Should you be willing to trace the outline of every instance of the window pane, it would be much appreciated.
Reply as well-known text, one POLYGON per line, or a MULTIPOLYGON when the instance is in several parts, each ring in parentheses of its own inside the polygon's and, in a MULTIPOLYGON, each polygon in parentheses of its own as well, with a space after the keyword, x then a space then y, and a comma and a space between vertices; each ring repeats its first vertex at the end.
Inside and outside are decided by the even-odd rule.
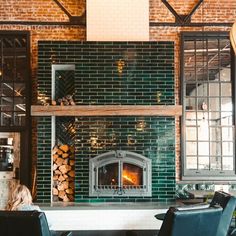
POLYGON ((210 141, 217 141, 221 140, 221 131, 220 127, 213 126, 211 127, 210 128, 210 141))
POLYGON ((186 112, 186 125, 196 125, 196 112, 186 112))
POLYGON ((25 92, 25 83, 14 83, 14 96, 25 96, 26 95, 25 92))
POLYGON ((222 155, 225 156, 229 156, 227 155, 233 156, 233 143, 231 142, 223 142, 222 147, 222 155))
POLYGON ((221 156, 221 142, 211 142, 210 145, 210 155, 213 156, 221 156))
POLYGON ((210 168, 209 161, 209 156, 199 156, 199 169, 205 169, 203 170, 208 169, 210 168))
POLYGON ((14 97, 14 110, 17 111, 24 111, 24 112, 26 111, 25 104, 25 98, 23 97, 14 97))
POLYGON ((230 113, 233 109, 233 105, 232 98, 221 98, 221 110, 224 111, 230 111, 230 113))
POLYGON ((186 159, 186 168, 189 169, 195 169, 196 171, 197 167, 197 156, 187 156, 186 159))
POLYGON ((186 155, 188 156, 193 155, 197 155, 197 143, 195 142, 186 142, 186 155))
POLYGON ((222 140, 227 141, 233 141, 233 137, 234 131, 233 127, 229 126, 227 127, 222 127, 222 140))
POLYGON ((221 161, 221 157, 217 156, 211 156, 210 160, 211 164, 210 169, 213 170, 222 170, 221 161))
POLYGON ((1 125, 4 126, 12 126, 12 112, 2 112, 1 115, 1 125))
POLYGON ((212 111, 219 111, 220 110, 219 103, 220 105, 220 101, 219 97, 211 97, 213 98, 209 98, 209 110, 212 111))
POLYGON ((16 59, 16 80, 21 81, 26 80, 27 78, 27 70, 24 69, 24 68, 27 64, 27 59, 25 55, 21 56, 17 56, 16 59))
POLYGON ((230 157, 224 157, 223 160, 223 170, 233 170, 234 169, 233 166, 234 166, 233 157, 232 156, 230 157))
POLYGON ((231 87, 231 83, 221 83, 221 96, 227 96, 227 97, 231 95, 232 93, 231 87))
POLYGON ((220 95, 220 87, 219 83, 210 83, 209 86, 209 96, 212 97, 219 97, 220 95))
POLYGON ((205 155, 209 156, 209 142, 198 142, 198 155, 205 155))
POLYGON ((1 91, 1 96, 13 96, 13 83, 1 83, 1 89, 0 93, 1 91))
POLYGON ((12 101, 12 97, 1 97, 0 100, 1 107, 1 111, 11 111, 13 110, 12 101))
POLYGON ((102 166, 98 170, 98 185, 102 186, 106 185, 107 186, 117 186, 119 185, 118 178, 118 163, 113 163, 102 166))
POLYGON ((25 121, 25 116, 26 118, 25 112, 14 112, 14 125, 17 126, 22 126, 26 124, 25 121))
POLYGON ((186 140, 196 140, 197 138, 197 131, 196 127, 186 127, 186 140))

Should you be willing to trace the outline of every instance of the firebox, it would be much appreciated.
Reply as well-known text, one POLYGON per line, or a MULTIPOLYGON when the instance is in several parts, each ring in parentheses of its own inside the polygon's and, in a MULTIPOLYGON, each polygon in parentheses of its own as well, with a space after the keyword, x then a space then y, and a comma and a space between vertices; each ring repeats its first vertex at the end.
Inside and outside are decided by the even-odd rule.
POLYGON ((90 196, 151 196, 151 160, 144 156, 133 152, 121 150, 115 151, 110 151, 97 156, 91 159, 89 164, 90 172, 90 196))

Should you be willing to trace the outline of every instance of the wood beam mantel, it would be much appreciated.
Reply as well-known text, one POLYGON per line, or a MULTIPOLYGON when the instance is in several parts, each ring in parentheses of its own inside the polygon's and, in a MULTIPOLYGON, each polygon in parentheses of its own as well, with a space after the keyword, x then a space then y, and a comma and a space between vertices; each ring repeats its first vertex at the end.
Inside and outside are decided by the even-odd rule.
POLYGON ((31 115, 34 116, 182 116, 182 106, 180 105, 122 105, 93 105, 59 106, 48 106, 33 105, 31 108, 31 115))

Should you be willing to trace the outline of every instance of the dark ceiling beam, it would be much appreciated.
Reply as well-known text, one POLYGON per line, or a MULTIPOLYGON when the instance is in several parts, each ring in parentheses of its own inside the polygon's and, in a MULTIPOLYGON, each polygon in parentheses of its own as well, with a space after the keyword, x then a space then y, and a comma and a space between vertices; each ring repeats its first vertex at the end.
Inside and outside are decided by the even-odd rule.
POLYGON ((205 0, 199 0, 199 1, 188 15, 186 15, 185 19, 184 17, 184 22, 188 22, 191 18, 191 17, 203 2, 205 0))
POLYGON ((149 21, 149 26, 152 27, 161 27, 165 26, 176 27, 205 27, 209 26, 220 27, 230 27, 233 25, 233 21, 232 23, 224 22, 210 22, 204 23, 200 22, 188 23, 183 23, 185 24, 178 22, 157 22, 151 21, 150 23, 149 21))
POLYGON ((203 2, 205 0, 199 0, 195 6, 194 7, 189 14, 185 15, 181 15, 177 13, 175 9, 171 6, 167 0, 161 0, 162 2, 175 17, 175 22, 181 25, 188 26, 191 22, 191 17, 203 2))
POLYGON ((49 22, 41 21, 0 21, 0 25, 38 25, 42 25, 49 26, 47 25, 56 26, 81 26, 85 27, 86 25, 86 11, 80 16, 72 16, 58 0, 53 0, 62 11, 68 16, 69 20, 70 21, 64 22, 66 21, 61 22, 53 21, 49 22))
POLYGON ((86 25, 87 24, 80 22, 82 23, 74 22, 52 22, 36 21, 0 21, 0 25, 37 25, 35 26, 39 25, 43 25, 48 26, 48 25, 55 26, 77 26, 75 27, 81 26, 85 27, 86 25))
POLYGON ((57 0, 53 0, 58 6, 68 17, 69 18, 69 22, 73 24, 85 24, 85 17, 86 19, 85 15, 86 17, 85 10, 84 13, 80 16, 72 16, 61 3, 57 0))

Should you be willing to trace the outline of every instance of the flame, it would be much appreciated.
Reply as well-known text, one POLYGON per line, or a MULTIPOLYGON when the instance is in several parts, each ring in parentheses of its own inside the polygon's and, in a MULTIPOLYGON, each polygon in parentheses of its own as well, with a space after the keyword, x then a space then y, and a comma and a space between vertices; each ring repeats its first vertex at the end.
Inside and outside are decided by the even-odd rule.
POLYGON ((139 181, 138 174, 137 172, 127 171, 129 170, 123 170, 122 179, 123 177, 123 184, 126 185, 139 185, 139 181))

